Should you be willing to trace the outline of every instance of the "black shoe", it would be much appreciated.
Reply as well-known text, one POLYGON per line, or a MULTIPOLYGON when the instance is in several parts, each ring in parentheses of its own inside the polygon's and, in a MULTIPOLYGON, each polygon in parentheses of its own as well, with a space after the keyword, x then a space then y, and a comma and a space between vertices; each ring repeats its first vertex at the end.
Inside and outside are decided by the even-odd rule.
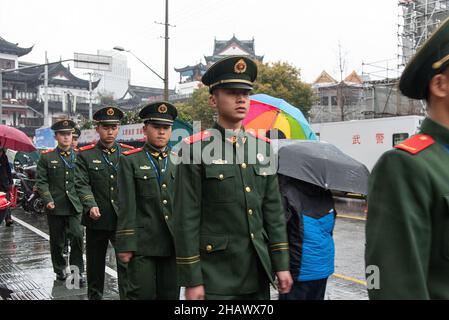
POLYGON ((81 275, 80 274, 79 282, 79 286, 81 287, 85 287, 87 282, 85 278, 81 275))
MULTIPOLYGON (((86 286, 86 281, 82 274, 80 274, 78 279, 79 281, 79 287, 81 288, 86 286)), ((73 276, 71 283, 73 285, 76 278, 74 277, 73 276)))
POLYGON ((68 255, 69 251, 69 246, 67 246, 69 245, 65 246, 63 251, 63 255, 68 255))
POLYGON ((61 281, 65 281, 67 277, 67 276, 64 272, 60 271, 62 272, 57 272, 56 275, 57 280, 61 281))
POLYGON ((14 222, 12 219, 10 220, 5 220, 5 224, 7 227, 11 226, 14 222))

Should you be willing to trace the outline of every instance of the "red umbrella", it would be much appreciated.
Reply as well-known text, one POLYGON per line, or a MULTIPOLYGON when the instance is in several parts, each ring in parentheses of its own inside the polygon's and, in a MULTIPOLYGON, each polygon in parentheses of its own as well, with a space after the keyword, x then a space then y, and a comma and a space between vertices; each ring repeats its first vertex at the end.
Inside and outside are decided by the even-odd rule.
POLYGON ((10 149, 17 151, 28 152, 35 151, 36 149, 33 144, 29 137, 23 132, 15 128, 4 125, 0 125, 0 148, 10 149))

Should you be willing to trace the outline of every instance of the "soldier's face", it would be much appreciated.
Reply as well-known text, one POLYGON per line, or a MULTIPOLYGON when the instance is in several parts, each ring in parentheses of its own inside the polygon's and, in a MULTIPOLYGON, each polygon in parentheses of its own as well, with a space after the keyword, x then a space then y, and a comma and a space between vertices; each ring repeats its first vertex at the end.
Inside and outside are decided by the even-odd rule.
POLYGON ((144 134, 145 134, 147 138, 147 142, 154 146, 155 147, 161 149, 165 147, 168 143, 171 135, 172 130, 172 126, 167 125, 145 124, 143 128, 144 134))
POLYGON ((72 132, 58 132, 55 134, 55 138, 57 141, 59 146, 63 148, 67 148, 71 146, 72 140, 72 132))
POLYGON ((217 108, 218 113, 220 117, 232 122, 238 122, 243 120, 246 116, 248 112, 250 103, 250 97, 249 99, 250 90, 240 89, 230 89, 220 88, 215 90, 213 94, 210 97, 209 102, 211 106, 217 108))
POLYGON ((72 148, 77 148, 79 143, 79 138, 75 136, 72 136, 72 142, 71 144, 72 148))
POLYGON ((101 124, 97 126, 96 130, 99 135, 101 141, 106 144, 110 144, 114 143, 116 138, 118 134, 118 130, 119 126, 116 124, 107 125, 103 124, 101 124))

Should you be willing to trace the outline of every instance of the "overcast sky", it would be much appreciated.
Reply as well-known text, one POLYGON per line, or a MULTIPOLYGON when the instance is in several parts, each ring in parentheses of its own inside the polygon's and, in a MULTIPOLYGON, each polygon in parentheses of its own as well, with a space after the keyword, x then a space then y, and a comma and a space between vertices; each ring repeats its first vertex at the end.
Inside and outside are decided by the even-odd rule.
MULTIPOLYGON (((265 56, 264 62, 283 61, 291 63, 301 69, 302 79, 309 82, 314 80, 324 68, 338 79, 338 42, 340 41, 346 60, 346 75, 353 70, 361 72, 362 61, 369 62, 397 58, 397 29, 399 8, 396 0, 323 0, 319 1, 287 0, 170 0, 170 23, 177 26, 170 29, 170 88, 175 87, 178 77, 173 67, 182 67, 204 61, 204 55, 212 55, 214 39, 227 40, 234 34, 240 39, 255 39, 256 54, 265 56)), ((163 26, 153 23, 164 20, 165 0, 41 0, 37 1, 23 0, 0 0, 0 36, 23 47, 35 45, 34 50, 21 60, 40 63, 44 61, 44 53, 47 49, 50 61, 72 58, 74 52, 96 53, 97 49, 110 49, 118 44, 130 50, 163 76, 164 54, 163 26)), ((127 61, 132 70, 131 84, 162 87, 161 81, 130 55, 127 61)), ((389 64, 397 64, 394 60, 389 64)))

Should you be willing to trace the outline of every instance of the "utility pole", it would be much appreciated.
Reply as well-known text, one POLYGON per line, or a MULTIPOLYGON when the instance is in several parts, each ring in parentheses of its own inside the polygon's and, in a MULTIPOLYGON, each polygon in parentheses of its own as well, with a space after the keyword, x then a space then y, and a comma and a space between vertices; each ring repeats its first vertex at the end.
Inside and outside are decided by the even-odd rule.
POLYGON ((92 72, 89 72, 89 121, 92 121, 93 119, 92 101, 92 72))
POLYGON ((169 59, 169 55, 168 57, 169 49, 169 5, 168 0, 166 0, 166 4, 165 25, 165 65, 164 86, 164 100, 167 101, 169 100, 169 86, 168 82, 169 76, 168 77, 169 59))
POLYGON ((89 75, 89 120, 92 121, 93 119, 92 94, 93 94, 92 89, 92 77, 95 76, 99 76, 99 74, 91 71, 83 74, 88 75, 89 75))
POLYGON ((45 51, 45 57, 44 76, 44 126, 47 127, 51 125, 48 113, 48 62, 47 51, 45 51))
POLYGON ((165 38, 165 66, 164 71, 165 69, 164 76, 163 80, 164 82, 164 100, 167 101, 169 100, 169 38, 169 27, 177 27, 169 24, 169 1, 165 0, 165 23, 157 22, 155 21, 156 24, 164 25, 165 27, 165 36, 160 38, 165 38))

